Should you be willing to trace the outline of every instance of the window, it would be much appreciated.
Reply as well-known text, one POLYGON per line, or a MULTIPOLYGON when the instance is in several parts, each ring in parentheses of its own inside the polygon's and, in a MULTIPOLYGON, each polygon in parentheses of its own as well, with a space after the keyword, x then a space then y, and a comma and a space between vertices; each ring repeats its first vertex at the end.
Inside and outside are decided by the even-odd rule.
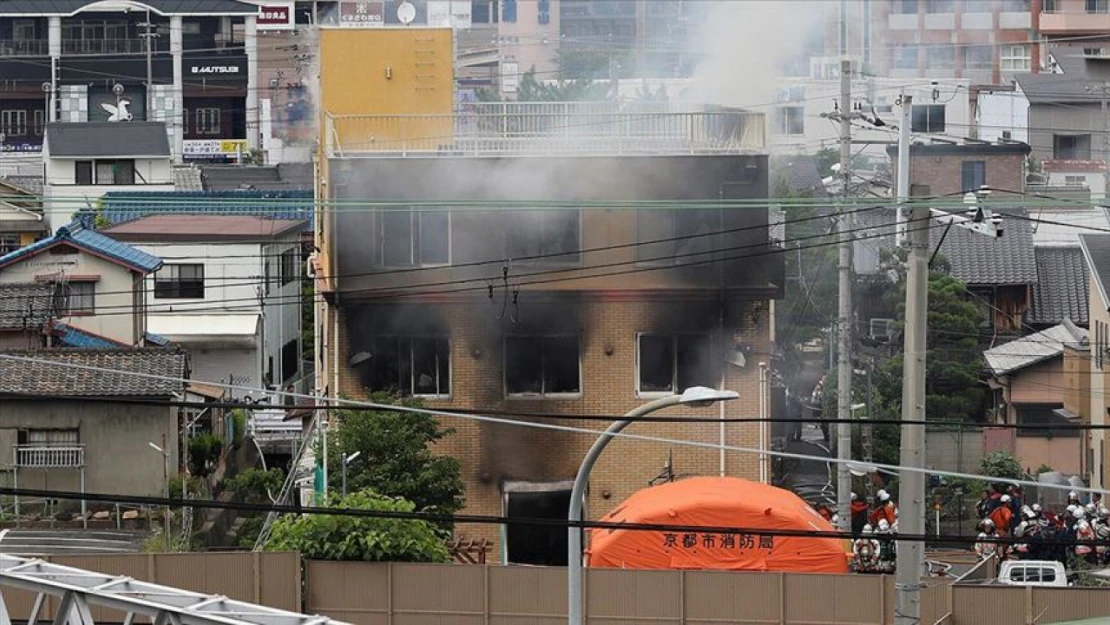
POLYGON ((916 70, 918 67, 918 46, 911 44, 895 44, 891 50, 891 59, 892 67, 896 69, 911 69, 916 70))
POLYGON ((1045 13, 1055 13, 1059 11, 1058 0, 1043 0, 1043 5, 1042 11, 1045 13))
POLYGON ((299 273, 300 261, 298 249, 292 248, 282 252, 280 259, 280 271, 281 287, 299 279, 299 273))
POLYGON ((541 25, 546 25, 550 23, 550 0, 538 0, 537 5, 537 22, 541 25))
POLYGON ((925 0, 925 9, 927 13, 949 13, 954 12, 954 0, 925 0))
POLYGON ((703 261, 711 258, 708 253, 721 247, 713 233, 720 231, 720 212, 712 209, 646 209, 637 212, 637 237, 636 256, 638 262, 658 264, 679 264, 703 261))
POLYGON ((993 47, 989 44, 985 45, 972 45, 965 48, 965 69, 972 70, 989 70, 993 68, 993 47))
POLYGON ((3 234, 0 234, 0 255, 4 255, 14 251, 20 248, 20 235, 15 233, 7 233, 3 234))
POLYGON ((195 134, 200 135, 219 135, 221 131, 221 112, 219 108, 197 108, 195 111, 195 134))
POLYGON ((917 133, 941 133, 945 131, 945 104, 928 104, 926 105, 913 105, 911 113, 911 131, 917 133))
POLYGON ((1086 13, 1106 13, 1110 12, 1110 0, 1086 0, 1086 13))
POLYGON ((1080 175, 1065 175, 1065 186, 1086 186, 1086 176, 1080 175))
POLYGON ((190 109, 184 108, 182 115, 182 130, 183 136, 189 133, 190 123, 189 125, 190 113, 190 109))
POLYGON ((1077 160, 1086 160, 1091 158, 1091 134, 1053 134, 1053 150, 1055 159, 1077 160))
POLYGON ((43 447, 61 447, 74 446, 79 444, 79 433, 78 429, 25 429, 18 432, 18 443, 22 445, 31 445, 43 447))
POLYGON ((26 110, 4 110, 0 112, 0 127, 5 135, 9 137, 25 136, 27 132, 26 126, 27 116, 26 110))
POLYGON ((75 185, 128 185, 135 184, 134 160, 98 160, 96 161, 75 161, 75 185))
POLYGON ((380 234, 381 265, 388 267, 434 266, 450 264, 449 212, 445 210, 385 209, 380 214, 381 223, 380 234))
POLYGON ((282 382, 286 382, 295 377, 299 370, 300 351, 298 339, 293 339, 282 346, 281 355, 281 364, 282 382))
POLYGON ((966 13, 991 13, 993 0, 964 0, 963 7, 963 11, 966 13))
POLYGON ((503 22, 510 23, 515 23, 517 20, 517 0, 503 0, 501 17, 503 22))
POLYGON ((961 190, 965 193, 972 191, 976 191, 986 184, 986 174, 985 161, 964 161, 961 165, 961 190))
POLYGON ((33 131, 36 136, 43 136, 46 122, 46 111, 43 109, 36 109, 34 112, 34 120, 33 131))
POLYGON ((154 299, 201 299, 205 298, 204 268, 203 264, 166 264, 154 274, 154 299))
POLYGON ((926 53, 927 63, 930 68, 953 68, 955 65, 955 47, 945 44, 936 44, 929 46, 926 53))
POLYGON ((694 334, 668 335, 640 334, 638 338, 637 359, 637 393, 678 393, 693 386, 714 387, 716 374, 714 370, 710 335, 694 334))
POLYGON ((892 0, 892 13, 909 14, 917 14, 919 11, 919 4, 918 0, 892 0))
POLYGON ((1030 427, 1018 430, 1017 435, 1021 437, 1042 437, 1047 436, 1076 437, 1080 435, 1079 431, 1074 429, 1055 427, 1070 424, 1069 420, 1055 411, 1064 407, 1062 403, 1044 403, 1042 404, 1014 404, 1017 424, 1028 426, 1045 426, 1043 427, 1030 427))
POLYGON ((1030 48, 1026 45, 1006 45, 1001 47, 1000 58, 1000 69, 1003 71, 1031 71, 1031 65, 1030 48))
POLYGON ((60 291, 63 297, 61 308, 62 316, 85 315, 95 314, 95 282, 84 282, 74 281, 61 284, 60 291))
POLYGON ((526 395, 543 396, 580 393, 581 389, 580 376, 579 341, 578 336, 513 336, 505 338, 504 372, 506 393, 510 395, 526 395))
POLYGON ((508 232, 506 250, 506 256, 511 259, 550 263, 575 263, 579 262, 580 214, 579 210, 520 210, 508 214, 508 232))
POLYGON ((75 161, 75 184, 80 185, 93 185, 93 165, 92 161, 75 161))
POLYGON ((13 39, 16 41, 32 41, 37 39, 35 24, 34 20, 13 20, 13 39))
POLYGON ((777 132, 782 135, 804 135, 804 106, 780 106, 775 109, 775 127, 777 132))
POLYGON ((409 336, 379 336, 374 338, 369 387, 375 390, 385 390, 399 392, 405 395, 428 396, 446 396, 450 394, 450 348, 448 338, 440 336, 413 337, 409 336))

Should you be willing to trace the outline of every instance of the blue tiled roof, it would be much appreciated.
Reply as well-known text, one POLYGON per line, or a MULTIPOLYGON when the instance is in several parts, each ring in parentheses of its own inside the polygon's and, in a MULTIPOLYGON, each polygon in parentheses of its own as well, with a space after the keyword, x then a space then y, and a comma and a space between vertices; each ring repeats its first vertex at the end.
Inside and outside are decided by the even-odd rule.
POLYGON ((65 243, 92 253, 99 255, 140 272, 151 273, 160 268, 163 262, 160 258, 86 228, 78 220, 66 226, 59 228, 53 235, 0 257, 0 269, 20 260, 31 257, 59 243, 65 243))
POLYGON ((310 220, 306 228, 310 229, 314 211, 313 192, 308 190, 227 190, 221 191, 108 192, 101 198, 99 212, 112 225, 156 214, 250 215, 277 219, 310 220))
POLYGON ((68 347, 82 349, 117 349, 126 345, 99 335, 87 332, 63 323, 55 322, 52 327, 55 338, 60 342, 62 347, 68 347))

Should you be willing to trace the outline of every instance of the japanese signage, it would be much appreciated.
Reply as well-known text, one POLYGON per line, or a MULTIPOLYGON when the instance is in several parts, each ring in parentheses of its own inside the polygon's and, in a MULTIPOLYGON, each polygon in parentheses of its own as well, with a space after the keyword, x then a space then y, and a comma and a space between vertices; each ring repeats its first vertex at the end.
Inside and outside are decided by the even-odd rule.
POLYGON ((5 141, 3 144, 3 153, 15 153, 32 154, 41 153, 42 147, 42 143, 20 142, 11 142, 5 141))
POLYGON ((247 151, 246 140, 184 140, 183 145, 183 155, 187 158, 202 158, 218 156, 235 157, 247 151))
POLYGON ((293 30, 295 26, 294 13, 294 2, 268 2, 259 6, 259 12, 256 21, 258 31, 270 31, 293 30))
POLYGON ((183 76, 186 81, 194 83, 199 81, 212 82, 233 82, 245 84, 248 78, 247 59, 245 55, 214 55, 206 53, 198 54, 191 57, 187 52, 183 65, 183 76))
POLYGON ((661 546, 666 550, 674 549, 693 550, 700 548, 708 548, 742 552, 758 550, 772 551, 774 547, 774 536, 767 535, 755 536, 751 534, 739 533, 699 533, 688 532, 684 533, 664 533, 661 546))
POLYGON ((456 29, 469 29, 472 24, 472 5, 471 0, 427 0, 427 25, 431 27, 448 27, 456 29))
POLYGON ((501 62, 501 89, 503 93, 516 93, 519 85, 518 63, 514 62, 501 62))
POLYGON ((339 18, 340 26, 365 28, 370 27, 382 27, 385 23, 385 0, 341 0, 339 7, 339 18))

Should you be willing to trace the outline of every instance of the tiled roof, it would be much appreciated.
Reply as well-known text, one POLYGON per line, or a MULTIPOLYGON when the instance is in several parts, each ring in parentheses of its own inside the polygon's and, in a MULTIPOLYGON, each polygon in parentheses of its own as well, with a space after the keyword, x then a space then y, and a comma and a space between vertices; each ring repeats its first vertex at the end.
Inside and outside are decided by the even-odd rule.
POLYGON ((1082 234, 1079 238, 1089 270, 1094 278, 1104 304, 1110 305, 1110 254, 1110 234, 1082 234))
POLYGON ((830 196, 822 179, 821 172, 818 171, 815 157, 810 155, 792 155, 773 158, 771 162, 771 181, 773 186, 780 180, 784 182, 790 191, 810 196, 816 198, 826 198, 830 196))
POLYGON ((311 191, 314 186, 313 167, 311 163, 291 163, 268 166, 213 165, 200 165, 205 190, 212 191, 237 190, 292 190, 311 191))
POLYGON ((53 235, 0 257, 0 269, 19 261, 36 255, 59 244, 66 244, 103 257, 140 272, 149 273, 156 271, 163 264, 161 259, 124 243, 119 242, 104 235, 83 227, 78 221, 66 226, 61 227, 53 235))
POLYGON ((1065 208, 1056 210, 1050 209, 1040 209, 1033 211, 1032 216, 1039 221, 1032 224, 1034 245, 1064 245, 1079 246, 1079 234, 1110 231, 1110 218, 1107 214, 1107 209, 1101 206, 1093 206, 1088 209, 1065 208))
POLYGON ((149 215, 165 213, 219 215, 252 215, 280 219, 311 220, 314 212, 313 191, 285 190, 255 191, 238 191, 188 192, 109 192, 101 198, 100 213, 111 225, 133 220, 149 215))
POLYGON ((38 328, 48 319, 52 307, 54 288, 51 284, 40 282, 0 284, 0 330, 18 330, 38 328))
POLYGON ((12 175, 8 176, 0 177, 0 182, 26 192, 28 194, 37 196, 42 194, 44 186, 44 181, 42 175, 12 175))
POLYGON ((1040 332, 986 350, 983 354, 993 375, 1003 375, 1055 357, 1062 353, 1065 345, 1082 346, 1088 341, 1088 331, 1080 328, 1066 318, 1061 324, 1040 332))
POLYGON ((66 347, 82 349, 116 349, 130 347, 127 345, 97 334, 85 331, 73 326, 59 322, 55 322, 51 325, 52 333, 62 347, 66 347))
MULTIPOLYGON (((1030 224, 1027 219, 1017 218, 1007 219, 1004 213, 1004 235, 998 239, 955 226, 950 228, 939 251, 951 264, 953 276, 971 286, 986 285, 1029 285, 1037 283, 1037 270, 1030 224)), ((946 230, 942 226, 930 229, 932 250, 937 245, 946 230)), ((1005 211, 1017 217, 1026 217, 1024 208, 1005 211)))
POLYGON ((179 166, 173 168, 174 180, 174 187, 176 191, 203 191, 204 189, 200 168, 192 166, 179 166))
POLYGON ((61 349, 0 352, 0 393, 52 397, 167 397, 183 392, 186 369, 186 355, 181 351, 157 348, 115 349, 61 349), (173 378, 168 380, 121 373, 128 372, 173 378))
POLYGON ((1089 302, 1089 285, 1088 270, 1081 248, 1077 246, 1057 247, 1038 246, 1035 250, 1038 278, 1037 283, 1033 289, 1033 303, 1029 323, 1040 325, 1058 324, 1064 319, 1070 319, 1080 325, 1086 326, 1088 322, 1089 302))

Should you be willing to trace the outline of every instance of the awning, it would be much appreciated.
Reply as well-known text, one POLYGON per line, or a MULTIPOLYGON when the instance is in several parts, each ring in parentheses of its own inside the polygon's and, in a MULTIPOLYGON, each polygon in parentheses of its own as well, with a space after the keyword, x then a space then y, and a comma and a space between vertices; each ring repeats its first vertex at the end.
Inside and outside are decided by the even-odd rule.
POLYGON ((154 313, 148 316, 148 331, 166 338, 185 347, 192 346, 212 345, 217 347, 236 348, 254 347, 258 338, 260 314, 234 314, 220 315, 182 314, 178 315, 154 313))

